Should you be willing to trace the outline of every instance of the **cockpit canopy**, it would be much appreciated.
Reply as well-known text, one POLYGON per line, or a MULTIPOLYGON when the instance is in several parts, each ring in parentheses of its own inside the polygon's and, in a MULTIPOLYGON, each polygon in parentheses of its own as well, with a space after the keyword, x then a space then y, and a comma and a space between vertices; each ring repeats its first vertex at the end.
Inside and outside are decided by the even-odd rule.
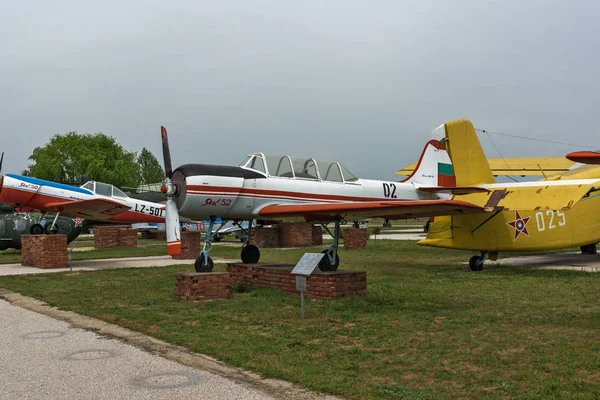
POLYGON ((128 196, 123 192, 117 188, 112 185, 100 182, 93 181, 89 181, 80 187, 87 189, 98 195, 109 196, 107 197, 127 198, 128 196))
POLYGON ((266 155, 262 153, 255 153, 245 157, 237 166, 254 170, 271 176, 287 178, 293 178, 313 180, 320 180, 334 182, 353 182, 359 179, 337 162, 323 161, 316 160, 312 158, 298 158, 285 155, 266 155))

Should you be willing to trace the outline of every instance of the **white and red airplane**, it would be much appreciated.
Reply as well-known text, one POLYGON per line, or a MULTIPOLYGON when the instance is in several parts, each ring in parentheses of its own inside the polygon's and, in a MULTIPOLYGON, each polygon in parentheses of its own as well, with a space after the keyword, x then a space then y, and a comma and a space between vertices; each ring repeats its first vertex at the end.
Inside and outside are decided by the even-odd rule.
MULTIPOLYGON (((429 141, 426 145, 414 173, 403 182, 371 180, 358 178, 337 162, 321 161, 310 158, 295 158, 284 155, 275 156, 256 153, 249 155, 237 166, 227 166, 200 164, 186 164, 172 170, 167 130, 161 126, 161 131, 166 178, 163 190, 167 197, 166 210, 166 229, 169 254, 178 254, 181 250, 179 215, 195 220, 210 220, 201 253, 195 264, 196 272, 212 271, 213 262, 208 255, 214 235, 212 223, 219 216, 222 220, 244 221, 290 221, 299 220, 311 223, 321 223, 333 237, 333 242, 319 266, 321 270, 336 270, 339 263, 337 252, 340 221, 356 221, 369 218, 402 219, 431 216, 485 212, 484 208, 466 202, 451 200, 451 195, 456 188, 451 161, 442 143, 436 140, 429 141), (334 223, 333 234, 325 225, 330 222, 334 223)), ((241 251, 241 258, 244 263, 257 263, 260 257, 260 250, 250 243, 251 232, 248 232, 246 242, 241 251)))
POLYGON ((39 224, 34 224, 30 229, 30 233, 37 234, 52 232, 54 228, 59 215, 119 223, 154 222, 165 222, 165 205, 131 198, 117 188, 112 185, 100 182, 90 181, 80 187, 76 187, 31 177, 12 174, 0 175, 0 202, 14 207, 19 211, 24 212, 38 210, 43 214, 47 212, 57 212, 56 217, 51 225, 45 228, 39 224))

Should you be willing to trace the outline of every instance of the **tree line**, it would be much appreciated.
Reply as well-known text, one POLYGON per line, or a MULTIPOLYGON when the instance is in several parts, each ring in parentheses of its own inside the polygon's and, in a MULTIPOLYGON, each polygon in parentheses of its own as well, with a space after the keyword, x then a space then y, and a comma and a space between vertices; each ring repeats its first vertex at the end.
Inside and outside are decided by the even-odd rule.
POLYGON ((41 147, 36 147, 29 158, 32 162, 23 173, 23 175, 59 182, 73 183, 80 182, 82 178, 108 183, 120 187, 126 187, 135 188, 142 184, 160 183, 164 178, 164 170, 154 155, 144 147, 139 154, 124 149, 113 137, 100 133, 88 134, 80 134, 76 132, 70 132, 66 134, 57 134, 50 139, 49 143, 41 147))

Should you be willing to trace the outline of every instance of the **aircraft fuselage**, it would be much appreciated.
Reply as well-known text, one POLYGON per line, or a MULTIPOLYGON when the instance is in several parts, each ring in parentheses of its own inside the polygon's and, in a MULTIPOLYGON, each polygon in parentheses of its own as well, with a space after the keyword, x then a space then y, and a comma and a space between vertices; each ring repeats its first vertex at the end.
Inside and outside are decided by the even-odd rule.
POLYGON ((39 210, 43 212, 49 212, 59 211, 66 216, 78 217, 114 222, 165 222, 165 212, 164 205, 125 197, 105 196, 94 193, 90 190, 35 178, 11 174, 6 174, 3 178, 2 186, 0 188, 0 202, 16 207, 21 211, 39 210), (86 215, 82 213, 72 214, 66 211, 51 207, 52 203, 58 203, 72 201, 92 200, 94 199, 105 199, 131 207, 127 211, 114 215, 86 215))
MULTIPOLYGON (((260 219, 259 212, 265 206, 275 204, 336 203, 384 201, 429 200, 451 197, 418 191, 413 184, 400 182, 360 179, 350 182, 337 182, 308 179, 266 176, 258 172, 240 167, 219 166, 196 164, 187 164, 174 171, 173 180, 177 188, 176 199, 180 215, 196 220, 203 220, 213 216, 229 219, 260 219)), ((301 215, 290 219, 302 219, 301 215)))

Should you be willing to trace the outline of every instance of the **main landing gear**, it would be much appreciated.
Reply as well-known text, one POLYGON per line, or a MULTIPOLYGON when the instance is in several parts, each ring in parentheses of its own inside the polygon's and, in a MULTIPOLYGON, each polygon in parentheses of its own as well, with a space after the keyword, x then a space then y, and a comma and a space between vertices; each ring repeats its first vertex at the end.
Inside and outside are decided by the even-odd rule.
POLYGON ((38 222, 39 223, 33 224, 30 228, 30 233, 34 235, 38 235, 46 233, 47 234, 54 234, 58 233, 58 229, 56 225, 58 219, 60 215, 60 212, 56 214, 54 219, 51 225, 47 225, 44 227, 41 223, 45 214, 46 213, 42 213, 38 222))
POLYGON ((591 243, 593 244, 585 245, 580 247, 582 255, 583 254, 597 254, 597 250, 596 243, 591 243))
POLYGON ((480 256, 474 256, 470 258, 469 262, 469 266, 472 271, 482 271, 483 269, 485 258, 485 253, 482 252, 480 256))
POLYGON ((339 257, 337 253, 339 241, 340 225, 340 221, 336 220, 334 223, 334 231, 333 235, 325 224, 322 224, 323 228, 333 237, 333 242, 331 246, 327 249, 321 252, 325 254, 319 263, 318 266, 321 271, 336 271, 338 267, 340 262, 339 257))
MULTIPOLYGON (((226 221, 224 221, 218 229, 213 232, 214 222, 214 218, 211 218, 204 239, 203 248, 195 262, 195 268, 196 272, 210 272, 213 270, 214 262, 208 254, 212 249, 212 242, 217 237, 219 231, 226 221)), ((260 252, 257 246, 250 244, 253 220, 248 221, 248 228, 244 229, 238 222, 234 223, 247 234, 244 246, 242 247, 241 254, 242 263, 254 264, 258 262, 260 258, 260 252)))

